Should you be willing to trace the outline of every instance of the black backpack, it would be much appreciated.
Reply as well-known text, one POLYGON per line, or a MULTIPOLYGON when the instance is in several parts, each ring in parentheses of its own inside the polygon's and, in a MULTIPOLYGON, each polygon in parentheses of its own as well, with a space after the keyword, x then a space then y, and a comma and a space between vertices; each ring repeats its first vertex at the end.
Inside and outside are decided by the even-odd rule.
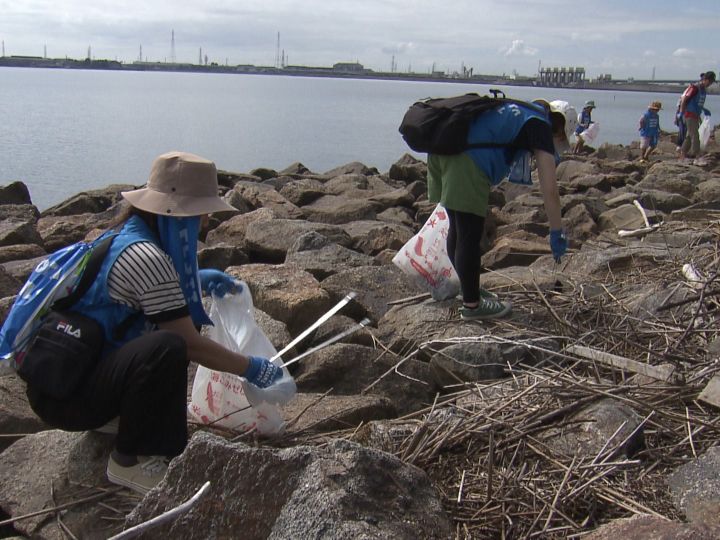
POLYGON ((399 128, 401 135, 411 149, 418 152, 448 155, 458 154, 470 148, 494 148, 511 146, 507 144, 489 142, 467 145, 467 137, 470 125, 475 118, 485 112, 506 103, 528 104, 523 102, 507 99, 502 91, 491 89, 492 96, 483 96, 473 93, 447 98, 431 98, 415 102, 406 113, 399 128))

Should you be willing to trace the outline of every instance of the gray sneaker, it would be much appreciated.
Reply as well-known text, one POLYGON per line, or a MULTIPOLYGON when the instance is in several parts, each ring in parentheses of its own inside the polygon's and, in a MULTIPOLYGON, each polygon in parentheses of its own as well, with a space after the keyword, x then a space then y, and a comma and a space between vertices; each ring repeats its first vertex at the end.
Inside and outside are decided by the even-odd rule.
POLYGON ((107 477, 110 482, 129 488, 144 495, 164 478, 168 467, 168 459, 163 456, 137 456, 138 463, 131 466, 125 467, 117 463, 111 455, 108 460, 107 472, 107 477))
POLYGON ((473 320, 497 318, 502 317, 509 313, 512 308, 511 303, 507 302, 502 302, 498 300, 489 298, 481 298, 480 302, 476 308, 468 308, 464 306, 460 308, 460 315, 462 320, 473 320))

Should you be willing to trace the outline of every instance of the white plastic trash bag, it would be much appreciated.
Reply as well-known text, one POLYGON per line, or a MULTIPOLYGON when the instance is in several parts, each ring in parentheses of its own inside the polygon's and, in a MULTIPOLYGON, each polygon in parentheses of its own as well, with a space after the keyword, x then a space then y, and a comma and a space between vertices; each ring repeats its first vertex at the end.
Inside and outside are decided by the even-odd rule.
MULTIPOLYGON (((188 408, 192 418, 201 423, 215 425, 241 431, 247 431, 255 427, 260 434, 271 435, 282 433, 285 424, 277 406, 288 402, 296 393, 296 384, 287 369, 283 368, 283 378, 267 388, 260 389, 249 383, 243 378, 232 374, 214 371, 199 365, 193 384, 191 401, 188 408)), ((276 350, 254 320, 252 298, 247 285, 243 283, 242 293, 238 294, 229 294, 220 299, 214 295, 209 315, 214 324, 210 331, 209 337, 232 351, 243 354, 271 358, 276 354, 276 350)), ((275 363, 282 366, 282 359, 276 359, 275 363)))
POLYGON ((599 132, 599 124, 596 122, 594 122, 589 125, 589 127, 583 131, 578 135, 583 141, 587 143, 591 142, 595 140, 599 132))
POLYGON ((448 257, 446 244, 449 228, 449 221, 447 213, 442 206, 438 205, 419 232, 404 245, 393 258, 392 262, 405 273, 416 281, 420 286, 427 287, 436 301, 456 297, 460 290, 459 278, 448 257))
POLYGON ((701 151, 705 149, 710 139, 714 126, 711 117, 704 115, 701 123, 699 129, 699 137, 701 151))

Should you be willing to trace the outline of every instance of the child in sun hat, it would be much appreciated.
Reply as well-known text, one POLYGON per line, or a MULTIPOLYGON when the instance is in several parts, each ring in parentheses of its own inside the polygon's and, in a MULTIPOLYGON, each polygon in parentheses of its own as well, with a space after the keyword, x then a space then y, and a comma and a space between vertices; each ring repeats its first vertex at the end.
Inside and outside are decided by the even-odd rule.
POLYGON ((639 120, 639 130, 641 139, 640 147, 641 151, 640 161, 647 161, 650 155, 657 147, 660 131, 660 125, 658 112, 662 107, 661 101, 652 101, 648 107, 647 111, 643 114, 639 120))
POLYGON ((578 116, 577 127, 575 131, 576 141, 573 151, 574 155, 583 152, 585 140, 583 135, 590 127, 593 122, 591 116, 593 108, 596 108, 594 100, 589 100, 584 103, 582 111, 578 116))

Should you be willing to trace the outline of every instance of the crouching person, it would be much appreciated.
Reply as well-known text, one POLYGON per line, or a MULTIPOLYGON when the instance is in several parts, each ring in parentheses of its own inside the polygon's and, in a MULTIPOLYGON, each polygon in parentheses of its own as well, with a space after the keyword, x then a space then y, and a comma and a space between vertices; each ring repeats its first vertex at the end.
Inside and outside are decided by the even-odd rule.
POLYGON ((32 408, 49 425, 67 431, 97 430, 117 417, 117 438, 107 466, 107 477, 111 482, 145 493, 163 479, 169 459, 182 453, 187 443, 187 368, 190 361, 218 370, 242 376, 257 387, 266 387, 282 377, 282 369, 265 359, 237 354, 200 335, 197 328, 210 322, 202 307, 199 288, 221 296, 241 286, 232 277, 217 270, 197 270, 197 239, 203 218, 213 212, 233 209, 218 196, 217 172, 213 162, 191 154, 175 152, 160 156, 154 161, 146 188, 121 193, 129 205, 116 228, 117 233, 89 290, 73 305, 72 310, 97 321, 101 326, 105 341, 100 359, 67 398, 60 399, 46 394, 30 382, 26 391, 32 408))

